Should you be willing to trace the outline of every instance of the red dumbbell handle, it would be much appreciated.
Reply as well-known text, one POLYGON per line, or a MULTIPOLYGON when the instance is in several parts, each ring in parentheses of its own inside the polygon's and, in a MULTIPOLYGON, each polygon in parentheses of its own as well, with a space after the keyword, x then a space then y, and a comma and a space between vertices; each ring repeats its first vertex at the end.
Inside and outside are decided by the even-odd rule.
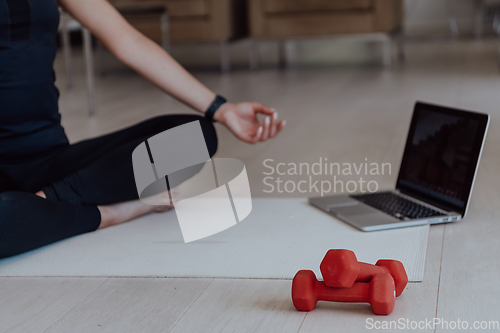
POLYGON ((362 262, 358 262, 359 272, 356 281, 361 281, 366 282, 370 281, 375 274, 382 273, 391 273, 384 267, 378 266, 362 262))
POLYGON ((370 284, 361 282, 355 284, 350 288, 331 288, 326 286, 323 281, 315 281, 315 288, 318 300, 328 301, 335 302, 343 302, 370 303, 369 293, 370 289, 370 284))

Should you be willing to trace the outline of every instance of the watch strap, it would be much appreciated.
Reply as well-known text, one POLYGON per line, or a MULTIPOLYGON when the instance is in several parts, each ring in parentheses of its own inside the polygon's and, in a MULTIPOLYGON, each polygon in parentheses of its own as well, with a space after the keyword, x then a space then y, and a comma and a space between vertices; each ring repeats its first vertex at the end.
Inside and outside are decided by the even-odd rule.
POLYGON ((217 94, 214 100, 209 107, 205 113, 205 117, 209 120, 211 121, 215 121, 213 118, 213 117, 215 113, 220 107, 222 105, 228 101, 223 97, 217 94))

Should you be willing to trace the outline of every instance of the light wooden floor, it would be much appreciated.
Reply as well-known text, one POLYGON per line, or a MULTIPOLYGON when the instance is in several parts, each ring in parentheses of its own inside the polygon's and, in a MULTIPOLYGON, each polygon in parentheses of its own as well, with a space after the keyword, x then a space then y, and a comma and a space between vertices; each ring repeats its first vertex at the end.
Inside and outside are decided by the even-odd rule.
MULTIPOLYGON (((497 42, 463 42, 417 43, 407 45, 407 61, 392 69, 369 67, 306 68, 283 71, 270 69, 257 72, 239 71, 224 75, 213 72, 195 72, 196 76, 215 91, 233 101, 256 100, 274 107, 288 122, 283 134, 268 143, 251 146, 238 142, 223 128, 218 125, 220 140, 219 156, 230 156, 243 160, 246 164, 254 196, 299 196, 299 193, 263 193, 263 161, 269 158, 279 162, 316 162, 320 157, 339 162, 390 162, 394 173, 376 178, 381 187, 391 187, 395 181, 414 102, 420 100, 490 113, 492 117, 489 133, 473 195, 470 214, 463 222, 431 227, 424 282, 409 285, 389 317, 374 317, 367 305, 321 304, 308 314, 295 311, 290 299, 290 281, 268 280, 100 278, 0 278, 0 332, 292 332, 357 332, 366 330, 366 319, 419 321, 436 317, 449 321, 468 320, 470 327, 475 320, 500 321, 500 285, 497 280, 500 275, 500 231, 498 203, 500 198, 499 155, 500 76, 497 65, 497 42)), ((65 89, 62 61, 58 58, 56 66, 61 92, 60 107, 68 136, 75 141, 124 127, 155 115, 190 111, 131 72, 118 70, 98 80, 98 115, 88 118, 82 68, 78 67, 75 87, 71 90, 65 89)), ((408 331, 447 332, 440 326, 435 329, 416 329, 408 331)))

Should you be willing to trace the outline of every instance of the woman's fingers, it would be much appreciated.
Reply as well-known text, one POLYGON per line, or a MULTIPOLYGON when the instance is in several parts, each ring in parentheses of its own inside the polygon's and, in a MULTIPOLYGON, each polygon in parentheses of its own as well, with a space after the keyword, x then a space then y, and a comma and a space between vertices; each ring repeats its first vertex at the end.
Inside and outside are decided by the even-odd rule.
POLYGON ((271 121, 270 117, 265 117, 263 124, 262 137, 261 135, 260 141, 265 141, 269 138, 271 125, 271 121))
POLYGON ((278 132, 278 115, 276 110, 268 107, 262 104, 253 101, 252 105, 256 114, 262 114, 266 115, 263 122, 263 132, 260 141, 264 142, 265 141, 270 138, 274 138, 278 132))
POLYGON ((272 109, 273 112, 271 117, 265 117, 262 128, 263 128, 262 133, 261 139, 259 140, 263 142, 275 137, 282 130, 286 123, 286 121, 284 120, 278 121, 278 116, 276 110, 272 109))
POLYGON ((278 122, 278 115, 276 111, 277 110, 272 109, 274 112, 271 117, 271 124, 270 129, 269 138, 274 138, 278 132, 277 130, 278 122))
POLYGON ((258 143, 257 142, 261 139, 263 131, 263 126, 260 126, 257 131, 256 135, 248 142, 252 144, 258 143))
POLYGON ((272 110, 272 109, 265 105, 261 104, 257 102, 252 102, 251 104, 253 108, 255 113, 258 113, 270 116, 272 116, 272 115, 275 111, 272 110))
POLYGON ((277 111, 257 102, 252 102, 248 103, 240 103, 241 107, 245 107, 243 115, 237 120, 244 125, 245 130, 238 132, 232 131, 236 136, 243 141, 252 144, 259 142, 263 142, 275 137, 282 129, 284 125, 284 121, 279 121, 277 111), (258 114, 265 115, 261 123, 257 117, 258 114))

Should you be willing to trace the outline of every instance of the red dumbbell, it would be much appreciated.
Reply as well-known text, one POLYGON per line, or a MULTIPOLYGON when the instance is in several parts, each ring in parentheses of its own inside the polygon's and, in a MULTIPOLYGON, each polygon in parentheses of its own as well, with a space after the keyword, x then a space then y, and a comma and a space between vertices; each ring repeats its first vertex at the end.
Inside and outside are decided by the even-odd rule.
POLYGON ((358 262, 353 251, 341 249, 333 249, 328 251, 320 265, 320 268, 325 284, 330 287, 343 288, 351 288, 356 281, 361 282, 367 282, 371 280, 373 276, 379 273, 389 273, 393 278, 395 283, 396 297, 401 295, 408 282, 408 278, 403 265, 400 261, 394 260, 378 260, 375 266, 367 263, 358 262))
POLYGON ((292 297, 293 303, 297 310, 302 311, 311 311, 319 300, 335 302, 342 302, 369 303, 374 313, 378 315, 388 315, 393 311, 395 303, 395 287, 393 277, 387 273, 376 274, 369 283, 360 282, 356 283, 350 288, 331 288, 326 286, 323 281, 318 281, 313 271, 307 270, 299 270, 292 281, 292 297))

